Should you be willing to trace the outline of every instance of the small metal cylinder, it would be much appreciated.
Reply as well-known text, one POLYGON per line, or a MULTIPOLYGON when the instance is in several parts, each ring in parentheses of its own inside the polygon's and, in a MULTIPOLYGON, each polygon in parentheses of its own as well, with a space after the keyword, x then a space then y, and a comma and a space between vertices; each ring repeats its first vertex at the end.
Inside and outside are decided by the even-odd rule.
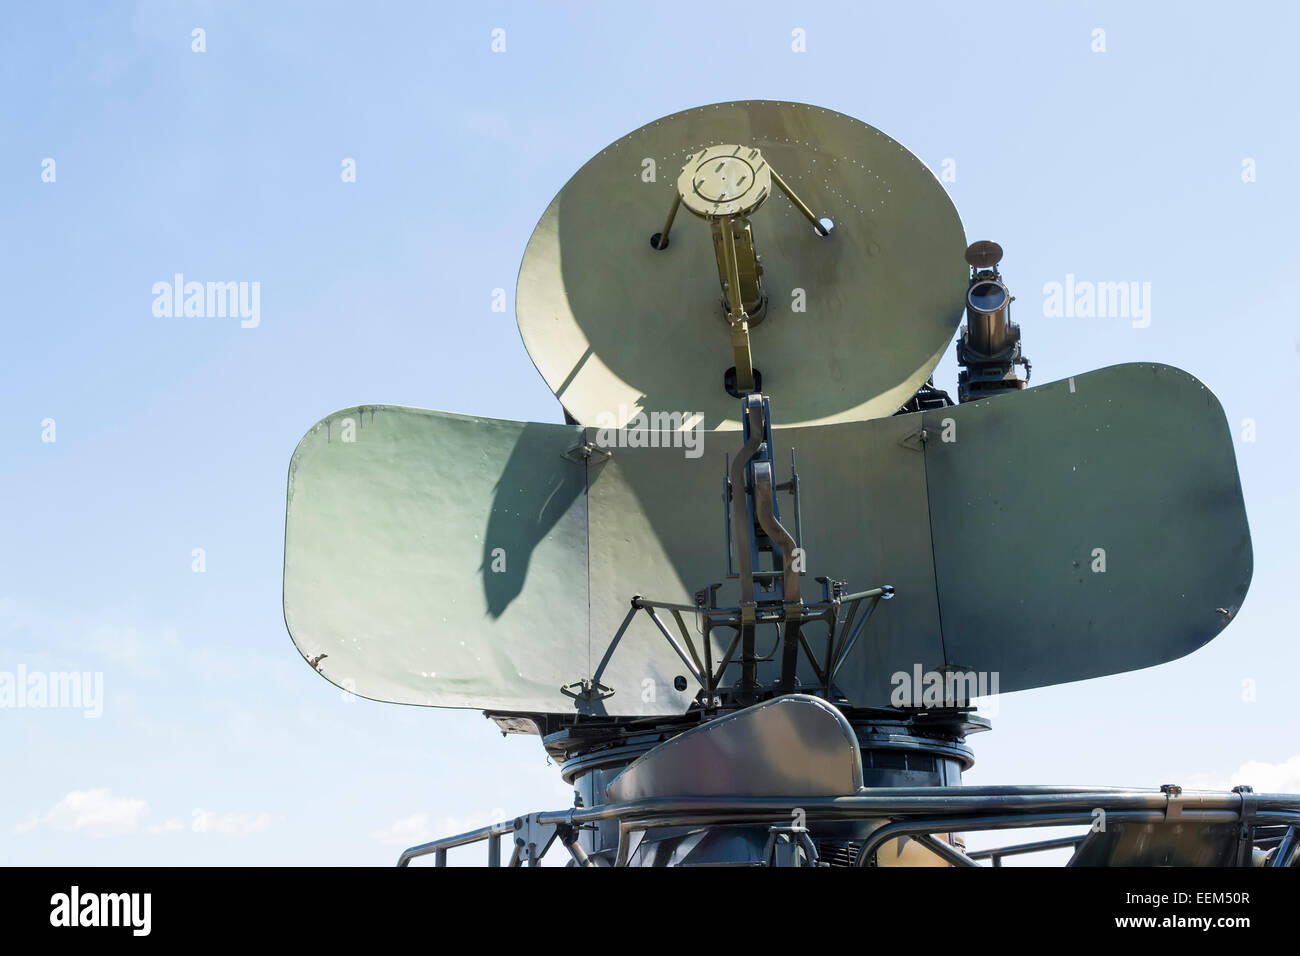
POLYGON ((968 344, 971 349, 984 355, 997 355, 1014 344, 1014 339, 1008 319, 1009 306, 1011 299, 1009 291, 1001 281, 991 278, 976 278, 969 288, 967 298, 968 330, 968 344))

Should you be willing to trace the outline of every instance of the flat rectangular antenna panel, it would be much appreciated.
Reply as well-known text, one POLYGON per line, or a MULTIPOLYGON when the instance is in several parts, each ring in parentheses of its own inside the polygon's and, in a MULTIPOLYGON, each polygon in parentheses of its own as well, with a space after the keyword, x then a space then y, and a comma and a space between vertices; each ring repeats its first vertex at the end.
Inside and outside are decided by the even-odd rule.
POLYGON ((1214 638, 1241 606, 1252 575, 1252 550, 1230 432, 1221 407, 1211 391, 1187 372, 1164 365, 1129 363, 1004 396, 926 414, 926 466, 944 638, 950 664, 1000 674, 1000 691, 1049 685, 1142 668, 1184 656, 1214 638), (943 419, 954 423, 945 441, 943 419))
MULTIPOLYGON (((848 592, 892 584, 897 596, 879 606, 836 678, 836 687, 856 706, 889 706, 896 675, 950 668, 996 675, 998 691, 1049 685, 1149 666, 1187 654, 1215 636, 1239 609, 1251 577, 1251 548, 1230 434, 1218 401, 1197 379, 1175 368, 1147 364, 1118 366, 963 406, 875 420, 773 430, 777 481, 788 481, 790 449, 796 449, 801 486, 805 600, 818 600, 820 574, 844 581, 848 592)), ((362 696, 405 703, 524 712, 668 715, 686 711, 700 687, 647 614, 630 614, 632 596, 691 606, 696 591, 720 582, 719 607, 738 603, 738 583, 727 579, 722 475, 741 444, 738 432, 624 432, 479 419, 415 409, 373 406, 332 415, 304 438, 291 464, 286 538, 285 616, 294 641, 325 677, 362 696)), ((777 629, 764 624, 755 637, 761 683, 777 679, 777 629)), ((712 659, 719 661, 733 633, 721 627, 713 632, 712 659)), ((703 658, 696 615, 685 611, 681 620, 703 658)), ((792 498, 780 491, 781 521, 794 531, 792 498)), ((659 611, 661 623, 684 645, 671 612, 659 611)), ((823 646, 821 625, 807 626, 814 648, 823 646)), ((801 686, 816 684, 805 663, 801 686)))
POLYGON ((559 688, 588 672, 587 529, 584 464, 561 457, 580 442, 580 427, 482 419, 403 407, 368 406, 339 412, 318 424, 301 442, 290 464, 285 548, 284 607, 287 626, 301 653, 310 660, 325 653, 317 666, 323 677, 361 696, 384 701, 435 706, 551 711, 571 711, 573 702, 559 688))

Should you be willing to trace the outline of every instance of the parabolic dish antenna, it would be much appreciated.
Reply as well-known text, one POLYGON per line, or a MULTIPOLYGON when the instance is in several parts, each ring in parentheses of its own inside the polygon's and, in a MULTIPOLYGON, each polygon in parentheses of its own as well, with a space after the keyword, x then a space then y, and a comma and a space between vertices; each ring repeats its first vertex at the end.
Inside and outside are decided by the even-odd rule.
POLYGON ((528 243, 518 277, 517 312, 521 334, 533 361, 568 413, 579 424, 621 427, 640 411, 698 411, 708 429, 740 427, 733 371, 750 355, 763 389, 781 397, 774 409, 777 426, 827 423, 887 416, 909 399, 932 372, 959 324, 968 277, 963 228, 947 192, 924 164, 893 139, 854 118, 818 107, 779 101, 743 101, 689 109, 643 126, 606 148, 582 167, 550 203, 528 243))

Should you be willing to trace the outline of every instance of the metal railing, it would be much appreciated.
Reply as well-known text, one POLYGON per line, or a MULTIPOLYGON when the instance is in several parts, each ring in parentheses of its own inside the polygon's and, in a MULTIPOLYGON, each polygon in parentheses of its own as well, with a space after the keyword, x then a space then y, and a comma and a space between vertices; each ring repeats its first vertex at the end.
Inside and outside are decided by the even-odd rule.
POLYGON ((757 797, 731 796, 659 798, 533 813, 406 849, 397 860, 400 868, 419 858, 433 854, 436 866, 445 866, 447 850, 488 840, 488 866, 501 866, 501 837, 514 836, 509 866, 537 865, 556 839, 567 849, 575 866, 608 865, 604 860, 590 857, 578 842, 578 828, 612 820, 618 821, 619 839, 614 865, 627 865, 633 835, 653 828, 739 824, 787 825, 793 811, 801 811, 809 824, 818 821, 880 820, 884 824, 868 835, 857 853, 857 866, 871 865, 881 845, 899 836, 913 837, 954 865, 979 866, 982 858, 999 867, 1002 857, 1080 842, 1083 836, 1027 843, 967 854, 934 838, 932 834, 1056 826, 1091 826, 1101 810, 1108 821, 1128 823, 1239 823, 1250 826, 1286 826, 1285 836, 1279 841, 1273 866, 1287 866, 1299 847, 1300 795, 1113 788, 1029 786, 1000 787, 939 787, 864 790, 848 796, 757 797))

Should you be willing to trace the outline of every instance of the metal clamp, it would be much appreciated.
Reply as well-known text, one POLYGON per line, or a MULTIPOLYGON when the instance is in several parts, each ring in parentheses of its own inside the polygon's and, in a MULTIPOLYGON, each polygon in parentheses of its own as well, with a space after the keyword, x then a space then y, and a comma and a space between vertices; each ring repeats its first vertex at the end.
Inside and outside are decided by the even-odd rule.
POLYGON ((568 461, 576 463, 588 461, 593 458, 600 462, 612 458, 612 452, 602 449, 590 442, 583 442, 562 453, 561 457, 568 461))

